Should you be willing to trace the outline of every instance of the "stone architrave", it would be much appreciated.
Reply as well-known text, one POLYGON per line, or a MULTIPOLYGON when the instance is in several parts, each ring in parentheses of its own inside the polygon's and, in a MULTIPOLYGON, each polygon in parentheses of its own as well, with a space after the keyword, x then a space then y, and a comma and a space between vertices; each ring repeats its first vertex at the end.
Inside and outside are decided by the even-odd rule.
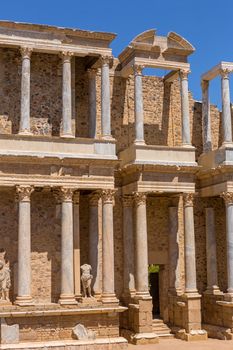
POLYGON ((221 80, 222 100, 222 115, 223 135, 223 143, 232 143, 232 131, 231 110, 230 97, 229 76, 229 72, 231 72, 227 69, 223 69, 222 71, 221 69, 221 80))
POLYGON ((182 143, 185 147, 185 145, 190 146, 191 144, 190 126, 189 107, 189 101, 188 80, 188 74, 191 72, 184 70, 180 70, 181 91, 181 102, 182 122, 182 143))
POLYGON ((142 72, 144 67, 140 65, 134 65, 134 101, 135 121, 135 132, 136 136, 135 141, 136 144, 145 144, 144 135, 144 117, 143 102, 142 81, 142 72))
POLYGON ((109 56, 102 56, 101 59, 102 66, 101 67, 101 121, 102 133, 102 137, 108 139, 112 139, 111 130, 111 120, 110 99, 110 85, 109 68, 110 62, 113 58, 109 56))

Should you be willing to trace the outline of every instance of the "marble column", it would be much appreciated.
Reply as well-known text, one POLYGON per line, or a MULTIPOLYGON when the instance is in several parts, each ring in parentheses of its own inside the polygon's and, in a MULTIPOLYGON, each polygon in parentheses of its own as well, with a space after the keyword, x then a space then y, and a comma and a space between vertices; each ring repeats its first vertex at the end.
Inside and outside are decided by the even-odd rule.
POLYGON ((148 248, 147 229, 147 225, 146 202, 146 194, 138 192, 134 194, 135 210, 135 267, 136 297, 142 298, 149 296, 148 275, 148 248))
POLYGON ((144 67, 138 65, 134 65, 134 101, 135 121, 135 143, 138 144, 145 144, 144 137, 144 120, 143 101, 142 80, 142 71, 144 67))
POLYGON ((169 207, 169 291, 173 294, 180 294, 181 290, 180 289, 180 280, 179 259, 179 235, 178 214, 178 207, 169 207))
POLYGON ((15 304, 23 306, 33 305, 33 300, 31 294, 31 214, 30 197, 33 190, 33 186, 16 186, 16 193, 19 205, 19 211, 18 234, 18 276, 17 295, 16 299, 15 304))
POLYGON ((223 192, 221 195, 225 202, 226 208, 226 239, 227 259, 227 274, 228 286, 227 291, 232 297, 233 295, 233 192, 223 192))
POLYGON ((111 119, 110 98, 110 85, 109 68, 111 57, 105 56, 103 58, 102 56, 101 77, 101 121, 102 133, 102 137, 108 139, 112 139, 111 130, 111 119))
POLYGON ((102 210, 103 208, 102 215, 102 241, 103 239, 102 245, 103 253, 102 251, 103 259, 102 267, 103 271, 103 280, 102 284, 103 288, 102 298, 102 302, 106 303, 117 302, 115 294, 114 277, 114 243, 113 220, 113 212, 114 198, 115 190, 102 190, 102 210))
POLYGON ((206 227, 206 245, 207 267, 207 288, 206 292, 215 294, 216 292, 219 293, 218 281, 217 268, 216 242, 215 225, 215 220, 214 209, 211 207, 205 209, 206 227))
POLYGON ((21 110, 20 119, 19 134, 25 135, 29 134, 30 135, 31 134, 30 123, 30 68, 31 60, 32 48, 26 47, 21 47, 20 52, 21 50, 22 60, 22 65, 21 86, 21 110))
POLYGON ((61 217, 61 292, 59 302, 61 304, 76 304, 74 293, 74 260, 73 237, 73 199, 72 201, 73 193, 73 189, 63 187, 61 190, 61 198, 62 202, 61 217))
POLYGON ((132 196, 123 196, 122 202, 123 204, 123 236, 124 258, 124 294, 126 297, 135 295, 136 290, 135 289, 135 277, 134 266, 135 262, 134 257, 134 233, 133 226, 134 228, 133 221, 133 200, 132 196))
POLYGON ((72 52, 63 52, 62 55, 63 70, 62 87, 62 125, 61 136, 64 137, 74 137, 72 133, 72 95, 71 74, 71 61, 73 54, 72 52))
POLYGON ((88 73, 89 91, 89 96, 88 94, 89 100, 89 137, 92 138, 96 138, 97 134, 97 130, 96 111, 96 76, 97 70, 95 69, 88 69, 88 73))
POLYGON ((182 143, 184 146, 186 145, 190 146, 191 144, 190 126, 189 109, 189 101, 188 80, 188 76, 189 72, 181 70, 180 72, 181 92, 181 103, 182 123, 182 143))
POLYGON ((74 195, 73 196, 73 222, 74 226, 73 227, 73 231, 74 257, 74 289, 75 297, 77 300, 81 298, 81 290, 80 269, 80 220, 79 205, 80 195, 79 191, 75 191, 74 195))
POLYGON ((195 245, 194 221, 193 205, 194 199, 194 193, 185 193, 183 197, 184 201, 184 230, 185 252, 185 293, 197 293, 196 278, 196 268, 195 245))
POLYGON ((229 70, 225 69, 221 71, 221 80, 222 100, 222 117, 223 137, 223 143, 231 143, 232 141, 232 128, 231 115, 230 98, 229 77, 229 70))
POLYGON ((204 80, 203 79, 201 83, 202 89, 202 119, 203 139, 203 150, 205 153, 209 151, 211 151, 212 147, 211 132, 211 120, 210 111, 209 92, 209 81, 204 80))
POLYGON ((92 268, 92 273, 93 277, 92 284, 92 288, 95 297, 99 298, 101 294, 101 282, 100 269, 101 261, 100 257, 101 253, 101 246, 99 230, 99 205, 101 193, 99 192, 95 192, 90 195, 89 204, 89 262, 92 268))

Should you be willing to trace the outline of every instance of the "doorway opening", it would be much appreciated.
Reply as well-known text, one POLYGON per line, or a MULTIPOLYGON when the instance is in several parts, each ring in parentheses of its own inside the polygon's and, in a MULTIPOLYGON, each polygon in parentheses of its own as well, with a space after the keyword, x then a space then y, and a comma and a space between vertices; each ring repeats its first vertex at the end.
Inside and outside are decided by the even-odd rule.
POLYGON ((150 294, 152 298, 152 306, 153 304, 152 315, 153 319, 161 318, 160 317, 160 311, 159 284, 159 272, 160 268, 159 265, 151 264, 153 265, 149 265, 148 269, 149 277, 149 286, 150 294))

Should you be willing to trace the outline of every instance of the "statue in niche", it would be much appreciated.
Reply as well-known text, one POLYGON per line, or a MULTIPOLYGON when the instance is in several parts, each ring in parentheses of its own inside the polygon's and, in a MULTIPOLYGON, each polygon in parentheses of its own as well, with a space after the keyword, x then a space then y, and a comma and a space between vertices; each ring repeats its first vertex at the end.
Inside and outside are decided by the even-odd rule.
POLYGON ((92 298, 91 291, 91 282, 93 278, 92 274, 91 276, 91 272, 92 268, 91 265, 87 264, 83 264, 81 267, 82 274, 81 275, 81 279, 82 285, 83 295, 86 299, 88 297, 92 298))
POLYGON ((11 285, 10 271, 9 267, 6 263, 5 260, 0 260, 0 303, 3 302, 10 302, 9 297, 9 292, 11 285))

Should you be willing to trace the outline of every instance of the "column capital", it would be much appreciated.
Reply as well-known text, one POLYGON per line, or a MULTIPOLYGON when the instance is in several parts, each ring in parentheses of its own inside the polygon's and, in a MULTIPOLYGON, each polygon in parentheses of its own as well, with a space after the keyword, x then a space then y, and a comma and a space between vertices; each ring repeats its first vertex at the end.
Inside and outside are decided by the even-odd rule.
POLYGON ((75 191, 73 194, 73 203, 77 205, 79 205, 80 199, 80 192, 79 191, 75 191))
POLYGON ((30 200, 31 193, 34 191, 34 187, 30 185, 26 186, 22 185, 18 185, 17 187, 16 185, 16 199, 21 202, 29 202, 30 200))
POLYGON ((183 194, 184 206, 187 207, 193 206, 194 202, 194 199, 195 193, 185 193, 183 194))
POLYGON ((20 46, 20 51, 23 59, 30 59, 31 55, 33 51, 33 48, 31 47, 26 47, 22 46, 21 48, 20 46))
POLYGON ((179 71, 180 79, 183 80, 188 80, 188 76, 190 72, 191 74, 191 71, 190 70, 186 70, 182 69, 179 71))
POLYGON ((116 190, 112 189, 105 189, 107 190, 102 190, 101 194, 103 202, 103 204, 109 203, 113 203, 114 202, 114 198, 116 190))
POLYGON ((233 204, 233 192, 224 192, 220 194, 220 197, 223 198, 226 205, 230 205, 233 204))
POLYGON ((135 64, 133 65, 134 75, 137 76, 142 76, 142 72, 145 67, 143 65, 135 64))
POLYGON ((220 74, 223 79, 229 79, 229 73, 232 71, 229 69, 225 68, 220 70, 220 74))
POLYGON ((102 56, 101 57, 101 61, 102 65, 110 65, 111 61, 112 63, 113 58, 110 54, 108 57, 108 55, 104 55, 102 56))
POLYGON ((96 76, 98 69, 96 68, 88 68, 87 71, 89 77, 92 78, 96 77, 96 76))
POLYGON ((122 196, 122 199, 123 207, 132 207, 133 203, 133 196, 131 195, 126 195, 122 196))
POLYGON ((147 194, 148 193, 142 192, 134 192, 133 194, 134 198, 134 202, 136 206, 143 205, 141 204, 146 204, 147 194))
POLYGON ((202 90, 204 90, 208 89, 209 85, 209 81, 207 80, 201 80, 201 86, 202 90))
POLYGON ((101 192, 99 191, 95 191, 89 195, 89 205, 92 206, 98 206, 99 199, 101 198, 101 192))
POLYGON ((61 187, 60 190, 60 194, 62 202, 72 202, 74 189, 65 187, 61 187))
POLYGON ((67 62, 70 63, 71 61, 71 59, 74 54, 73 52, 69 51, 63 51, 61 52, 61 56, 63 63, 67 62))

